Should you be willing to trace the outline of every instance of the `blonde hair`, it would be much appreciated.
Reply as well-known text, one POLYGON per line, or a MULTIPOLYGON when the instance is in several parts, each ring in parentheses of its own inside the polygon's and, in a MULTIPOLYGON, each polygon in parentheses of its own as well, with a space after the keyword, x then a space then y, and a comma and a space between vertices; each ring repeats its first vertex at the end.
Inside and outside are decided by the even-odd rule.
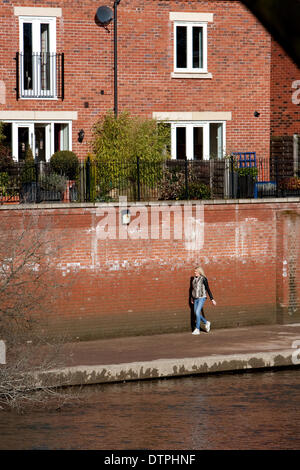
POLYGON ((197 266, 195 269, 195 271, 198 271, 202 276, 206 276, 205 275, 203 268, 201 266, 197 266))

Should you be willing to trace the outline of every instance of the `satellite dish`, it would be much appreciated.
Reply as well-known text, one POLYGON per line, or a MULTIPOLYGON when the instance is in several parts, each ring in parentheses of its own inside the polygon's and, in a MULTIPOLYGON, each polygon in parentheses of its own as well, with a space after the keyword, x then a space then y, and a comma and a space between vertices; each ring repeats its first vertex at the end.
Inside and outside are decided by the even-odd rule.
POLYGON ((106 6, 102 6, 97 9, 96 17, 99 22, 100 23, 105 26, 106 25, 108 25, 113 19, 113 12, 111 8, 106 6))

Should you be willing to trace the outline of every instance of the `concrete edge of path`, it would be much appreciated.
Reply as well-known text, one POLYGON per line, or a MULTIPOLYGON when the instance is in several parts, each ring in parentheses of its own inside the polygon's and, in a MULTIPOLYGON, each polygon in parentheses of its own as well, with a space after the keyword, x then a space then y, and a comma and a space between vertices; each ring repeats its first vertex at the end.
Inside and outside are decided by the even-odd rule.
POLYGON ((266 369, 272 369, 282 367, 299 367, 300 361, 297 356, 297 350, 293 349, 251 353, 216 355, 212 355, 203 357, 162 359, 140 362, 121 363, 121 364, 75 366, 50 370, 43 372, 35 373, 36 386, 41 387, 47 384, 65 386, 112 383, 151 379, 160 379, 170 377, 178 377, 192 375, 239 371, 266 369))

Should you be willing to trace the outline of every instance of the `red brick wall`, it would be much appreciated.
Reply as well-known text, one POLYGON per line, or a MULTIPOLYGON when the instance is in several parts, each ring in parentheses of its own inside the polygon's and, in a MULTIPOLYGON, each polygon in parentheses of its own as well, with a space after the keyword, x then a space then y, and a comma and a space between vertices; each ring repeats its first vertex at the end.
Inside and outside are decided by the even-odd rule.
POLYGON ((272 54, 271 77, 271 136, 280 136, 291 135, 300 133, 300 94, 298 90, 300 89, 300 71, 296 64, 287 56, 282 48, 276 41, 272 40, 272 54), (298 84, 292 85, 298 80, 298 84))
MULTIPOLYGON (((204 0, 194 1, 122 0, 118 8, 119 109, 150 117, 156 111, 232 111, 232 120, 227 123, 227 151, 256 151, 259 156, 269 157, 270 117, 270 77, 271 43, 269 35, 254 16, 238 1, 224 1, 204 0), (213 74, 213 79, 172 79, 170 75, 173 69, 173 27, 169 19, 169 11, 202 12, 214 12, 214 22, 208 25, 208 70, 213 74), (254 111, 260 111, 260 118, 254 118, 254 111)), ((8 3, 1 1, 1 26, 0 47, 1 51, 0 78, 6 85, 5 103, 0 104, 0 110, 37 110, 78 111, 78 120, 73 122, 73 150, 83 159, 88 152, 92 125, 106 111, 113 108, 113 33, 111 25, 108 32, 95 24, 94 18, 99 4, 91 0, 83 2, 57 1, 50 2, 44 1, 21 0, 8 3), (62 8, 62 18, 57 18, 57 52, 65 52, 65 101, 15 100, 15 63, 13 59, 19 48, 18 18, 13 15, 13 6, 49 6, 62 8), (86 138, 82 144, 77 143, 78 130, 85 129, 86 138), (85 107, 86 101, 90 107, 85 107)))
MULTIPOLYGON (((211 289, 217 302, 217 307, 213 307, 208 299, 204 312, 215 328, 286 322, 292 323, 300 320, 300 251, 298 242, 300 233, 300 217, 299 202, 271 202, 232 204, 224 202, 192 205, 193 213, 185 213, 199 220, 193 226, 199 238, 188 238, 186 229, 181 230, 179 215, 187 208, 181 204, 157 206, 130 206, 132 220, 126 235, 119 236, 119 208, 112 205, 78 207, 60 206, 50 208, 26 209, 2 206, 0 210, 1 230, 9 226, 16 228, 33 215, 38 216, 39 227, 50 226, 50 237, 61 245, 60 256, 51 259, 52 275, 61 286, 54 297, 48 299, 47 308, 52 305, 52 313, 48 318, 50 330, 83 339, 188 331, 191 329, 191 312, 189 304, 189 283, 195 266, 201 264, 205 269, 211 289), (116 217, 116 238, 113 238, 115 226, 107 239, 107 224, 116 217), (176 216, 171 215, 170 237, 168 233, 168 214, 171 206, 176 216), (142 219, 146 224, 146 231, 140 231, 142 219), (204 244, 201 243, 202 226, 204 244)), ((40 318, 44 320, 44 313, 39 312, 40 318)))

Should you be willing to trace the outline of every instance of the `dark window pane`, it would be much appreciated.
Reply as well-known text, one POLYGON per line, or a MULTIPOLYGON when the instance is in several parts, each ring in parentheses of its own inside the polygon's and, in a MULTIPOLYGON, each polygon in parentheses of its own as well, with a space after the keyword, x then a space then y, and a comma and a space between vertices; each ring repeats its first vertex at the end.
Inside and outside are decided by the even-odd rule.
POLYGON ((194 127, 193 131, 194 143, 194 159, 199 160, 203 160, 203 128, 201 127, 194 127))
POLYGON ((24 68, 23 81, 24 81, 23 85, 25 90, 31 90, 33 85, 32 80, 32 75, 33 77, 32 71, 33 67, 32 66, 32 23, 23 23, 23 54, 24 68))
POLYGON ((177 127, 176 130, 176 155, 177 159, 185 159, 186 157, 186 128, 184 127, 177 127))
POLYGON ((19 158, 18 156, 19 161, 23 161, 25 160, 26 152, 29 146, 29 129, 26 127, 19 127, 18 130, 18 152, 19 158))
POLYGON ((24 53, 27 53, 32 54, 32 24, 30 23, 24 23, 23 26, 23 37, 24 53))
POLYGON ((203 68, 203 28, 201 27, 193 27, 193 68, 203 68))
POLYGON ((177 26, 176 29, 176 67, 179 68, 186 68, 187 66, 187 28, 184 26, 177 26))

